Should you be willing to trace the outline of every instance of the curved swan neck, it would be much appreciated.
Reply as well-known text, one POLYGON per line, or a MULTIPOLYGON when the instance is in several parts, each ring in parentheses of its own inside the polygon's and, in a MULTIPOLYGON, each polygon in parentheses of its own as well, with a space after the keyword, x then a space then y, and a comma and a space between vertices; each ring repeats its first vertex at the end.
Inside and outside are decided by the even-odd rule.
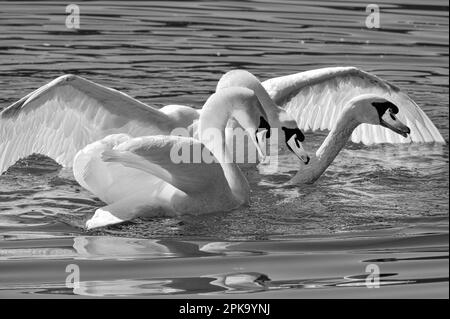
POLYGON ((261 105, 261 113, 266 115, 269 123, 278 123, 279 119, 279 113, 283 112, 280 107, 276 105, 258 78, 249 72, 244 70, 233 70, 228 72, 224 75, 220 79, 216 89, 217 91, 221 90, 225 88, 234 87, 238 87, 247 88, 254 91, 261 105))
POLYGON ((356 118, 354 108, 349 107, 344 110, 336 124, 332 129, 316 152, 316 156, 311 160, 310 164, 305 166, 299 170, 290 183, 314 183, 323 173, 333 161, 344 146, 345 146, 353 131, 360 123, 356 118))
POLYGON ((316 152, 316 157, 318 162, 323 166, 328 167, 335 158, 340 151, 346 144, 353 131, 360 123, 355 119, 353 109, 346 109, 341 115, 335 126, 332 129, 322 144, 316 152))
POLYGON ((216 93, 210 97, 203 107, 199 122, 199 139, 212 153, 221 165, 224 173, 234 197, 242 204, 249 202, 249 198, 250 188, 244 175, 236 163, 232 162, 232 157, 226 145, 225 130, 228 122, 231 118, 251 116, 249 114, 257 114, 256 105, 248 101, 249 98, 254 97, 254 93, 249 90, 242 88, 238 89, 234 88, 229 90, 222 90, 220 93, 216 93))
POLYGON ((259 100, 264 111, 267 115, 269 123, 277 123, 279 120, 279 113, 281 112, 281 108, 274 103, 274 102, 260 82, 258 79, 257 82, 251 87, 255 92, 259 100))

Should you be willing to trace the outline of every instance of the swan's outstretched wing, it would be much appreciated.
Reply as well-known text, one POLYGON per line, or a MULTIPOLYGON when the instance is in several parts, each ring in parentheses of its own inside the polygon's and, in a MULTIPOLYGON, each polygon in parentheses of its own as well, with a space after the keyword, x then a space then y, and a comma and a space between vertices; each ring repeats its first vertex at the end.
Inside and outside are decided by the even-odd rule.
POLYGON ((229 188, 221 166, 215 159, 208 149, 201 143, 194 139, 180 136, 160 135, 134 138, 119 145, 112 150, 105 151, 101 158, 106 162, 113 162, 120 163, 124 166, 141 170, 151 174, 169 183, 185 193, 190 194, 200 193, 218 188, 222 190, 229 188), (205 161, 206 158, 211 159, 211 161, 205 161))
POLYGON ((369 93, 377 94, 390 100, 399 107, 398 119, 410 127, 411 133, 409 137, 405 138, 379 125, 362 124, 354 130, 351 140, 356 143, 362 142, 367 145, 378 143, 438 142, 446 143, 438 130, 425 113, 418 107, 416 103, 397 87, 375 76, 353 67, 333 67, 319 69, 271 79, 262 83, 264 87, 275 102, 286 109, 296 120, 301 130, 309 131, 331 129, 343 108, 349 100, 359 95, 369 93))
POLYGON ((169 117, 158 110, 144 104, 119 91, 105 87, 74 75, 64 75, 41 87, 0 112, 0 174, 19 159, 34 153, 50 156, 63 166, 71 166, 75 155, 82 148, 88 144, 114 133, 124 133, 134 136, 157 134, 165 134, 171 131, 171 122, 169 117))

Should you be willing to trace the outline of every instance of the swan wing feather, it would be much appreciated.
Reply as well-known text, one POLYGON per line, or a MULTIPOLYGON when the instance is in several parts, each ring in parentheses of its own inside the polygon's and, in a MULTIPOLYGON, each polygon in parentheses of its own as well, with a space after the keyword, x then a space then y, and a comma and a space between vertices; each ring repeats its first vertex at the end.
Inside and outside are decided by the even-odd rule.
POLYGON ((377 94, 391 101, 399 107, 398 119, 410 127, 411 133, 409 137, 405 138, 386 128, 378 125, 362 124, 355 129, 351 138, 352 142, 368 145, 382 143, 436 142, 446 143, 436 127, 428 117, 410 97, 394 85, 362 70, 352 67, 333 67, 313 70, 266 80, 263 85, 275 103, 286 109, 296 120, 300 129, 307 131, 330 130, 334 125, 345 105, 354 97, 368 93, 377 94))
POLYGON ((229 187, 221 166, 205 146, 197 140, 187 137, 163 135, 156 135, 134 138, 119 145, 112 150, 103 152, 102 159, 107 162, 115 162, 120 163, 125 166, 141 170, 151 174, 169 183, 185 193, 189 194, 200 193, 221 187, 224 189, 229 187), (207 151, 212 161, 205 161, 203 156, 207 151), (193 155, 195 151, 203 155, 195 159, 193 155), (188 158, 179 156, 182 151, 184 155, 189 154, 188 158))
POLYGON ((108 135, 118 133, 124 133, 134 136, 157 134, 165 134, 170 131, 171 122, 169 117, 161 112, 121 92, 95 83, 74 75, 64 75, 37 89, 3 110, 0 114, 0 174, 18 160, 34 153, 45 155, 51 157, 63 166, 72 166, 76 153, 85 146, 108 135))

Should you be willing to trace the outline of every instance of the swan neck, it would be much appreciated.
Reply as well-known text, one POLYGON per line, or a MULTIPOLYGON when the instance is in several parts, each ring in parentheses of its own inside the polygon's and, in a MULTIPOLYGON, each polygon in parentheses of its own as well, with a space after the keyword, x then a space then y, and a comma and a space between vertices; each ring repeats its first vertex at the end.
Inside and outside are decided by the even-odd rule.
POLYGON ((259 81, 253 86, 249 86, 251 87, 249 88, 254 90, 259 101, 264 111, 268 118, 268 122, 271 123, 278 123, 279 119, 279 114, 281 110, 279 106, 277 106, 266 90, 259 81))
POLYGON ((249 202, 249 196, 250 190, 248 182, 236 163, 233 162, 233 159, 226 146, 225 129, 230 118, 232 117, 233 107, 230 103, 213 103, 209 108, 206 104, 200 117, 199 126, 199 139, 211 152, 222 167, 224 174, 234 198, 238 201, 239 204, 245 204, 249 202))
POLYGON ((350 137, 353 131, 359 124, 353 116, 353 112, 349 111, 350 112, 344 112, 330 132, 316 153, 317 161, 320 167, 326 169, 333 161, 341 150, 345 145, 350 137))
POLYGON ((341 150, 345 145, 350 137, 354 129, 360 124, 356 119, 353 109, 348 109, 343 112, 337 122, 316 152, 315 157, 311 161, 309 165, 303 166, 303 169, 299 170, 295 177, 289 183, 314 183, 323 173, 333 161, 341 150))

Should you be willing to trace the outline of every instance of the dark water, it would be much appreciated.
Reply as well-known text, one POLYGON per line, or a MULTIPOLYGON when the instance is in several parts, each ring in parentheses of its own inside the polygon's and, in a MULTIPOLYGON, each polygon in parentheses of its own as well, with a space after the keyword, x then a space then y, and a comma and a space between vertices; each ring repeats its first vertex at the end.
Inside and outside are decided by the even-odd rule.
MULTIPOLYGON (((88 233, 79 227, 102 203, 74 181, 70 170, 62 170, 51 160, 35 156, 19 163, 0 178, 0 296, 65 296, 73 294, 97 296, 221 295, 231 293, 238 297, 249 291, 260 297, 448 297, 448 145, 388 145, 368 147, 349 143, 321 179, 313 186, 277 187, 295 171, 296 163, 287 155, 278 173, 269 175, 247 171, 253 189, 251 206, 237 211, 183 220, 175 219, 139 220, 88 233), (80 265, 82 286, 74 290, 65 287, 65 266, 70 263, 80 265), (381 289, 368 289, 364 286, 367 264, 377 264, 381 272, 381 289)), ((365 28, 365 4, 357 2, 240 1, 232 2, 81 2, 81 30, 75 31, 65 28, 65 3, 0 2, 0 108, 5 107, 50 80, 64 73, 73 73, 121 90, 153 106, 178 103, 200 107, 213 91, 220 76, 230 69, 245 68, 262 79, 328 66, 356 66, 373 73, 401 87, 425 110, 447 141, 449 137, 448 116, 448 3, 444 1, 377 2, 381 8, 381 30, 365 28)), ((324 133, 307 134, 310 149, 315 149, 324 137, 324 133)))

